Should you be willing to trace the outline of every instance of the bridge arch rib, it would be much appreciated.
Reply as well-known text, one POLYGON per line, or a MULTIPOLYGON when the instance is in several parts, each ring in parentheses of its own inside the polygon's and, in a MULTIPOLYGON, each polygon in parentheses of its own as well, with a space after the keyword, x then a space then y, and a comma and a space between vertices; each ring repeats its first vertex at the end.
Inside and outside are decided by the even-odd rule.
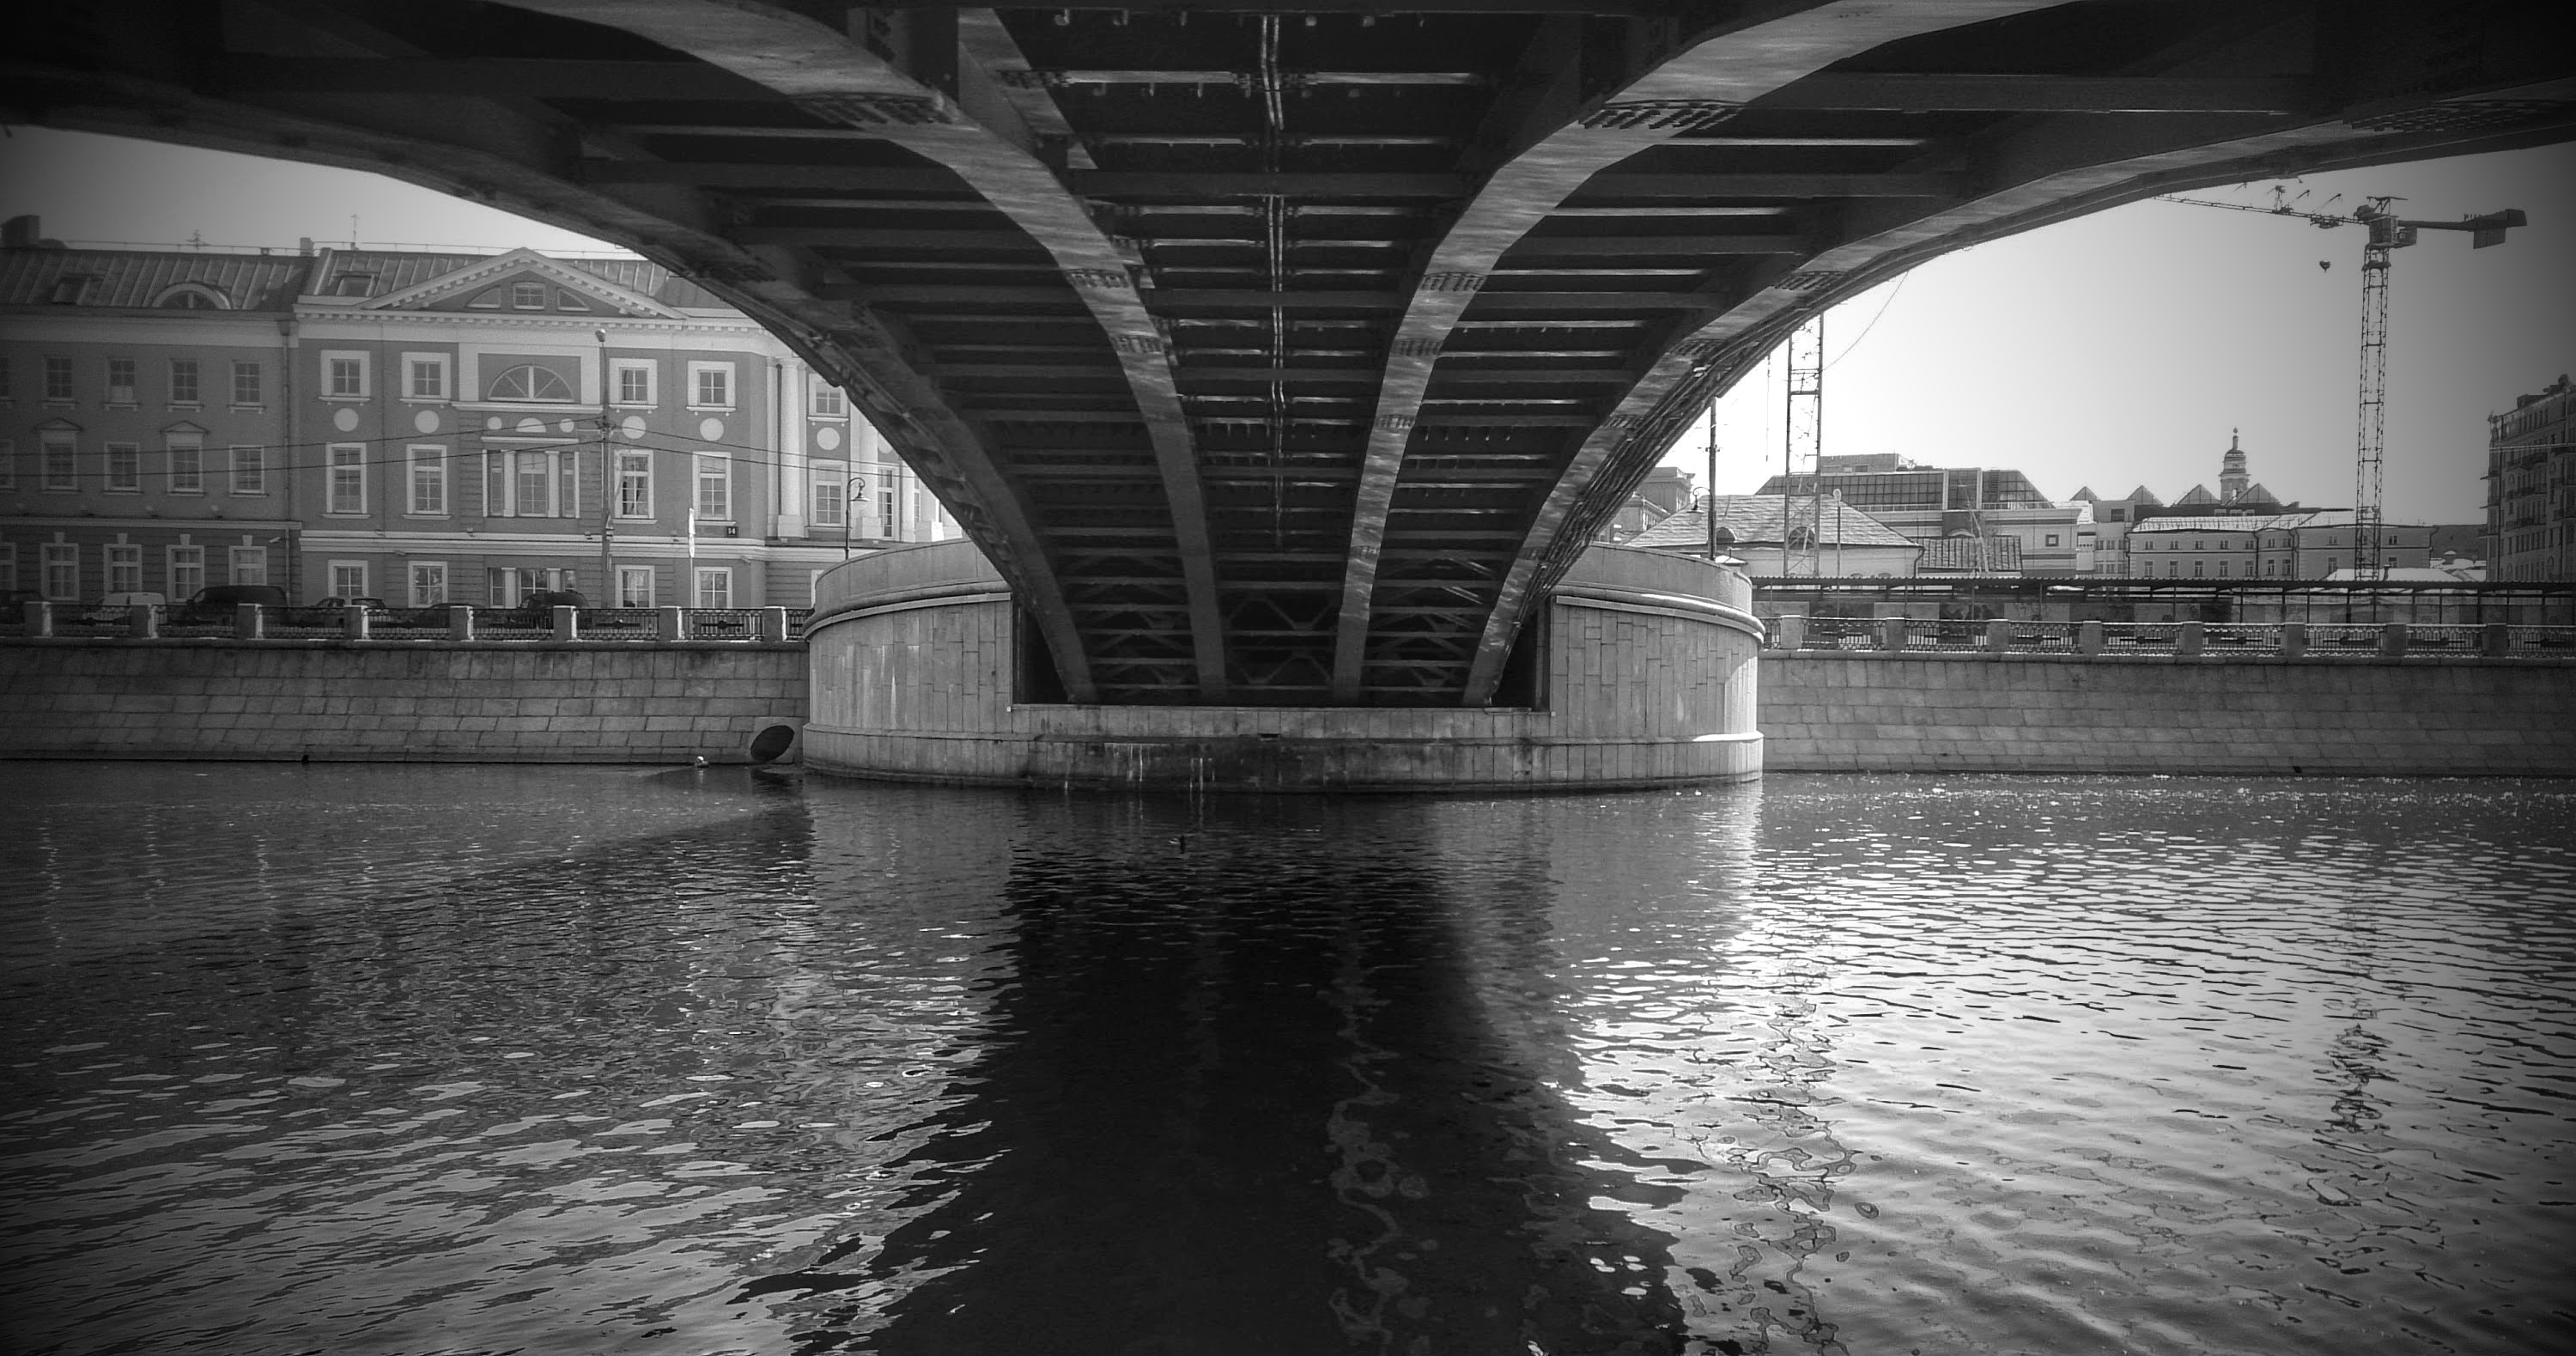
POLYGON ((2450 9, 2305 0, 1769 0, 1410 0, 1399 17, 1343 0, 1073 0, 1036 9, 693 0, 143 0, 110 32, 89 12, 63 6, 6 65, 25 120, 372 169, 451 190, 640 249, 741 305, 857 398, 1024 598, 1077 702, 1485 705, 1525 618, 1688 421, 1809 313, 1946 250, 2177 187, 2563 139, 2576 134, 2576 75, 2555 9, 2525 2, 2450 9))

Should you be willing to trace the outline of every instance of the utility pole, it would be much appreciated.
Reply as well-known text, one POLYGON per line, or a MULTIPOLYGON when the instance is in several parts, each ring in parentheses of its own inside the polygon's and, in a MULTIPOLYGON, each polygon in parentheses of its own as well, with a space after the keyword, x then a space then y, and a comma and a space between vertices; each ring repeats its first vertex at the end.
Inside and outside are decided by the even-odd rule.
POLYGON ((2421 229, 2471 232, 2473 249, 2504 243, 2508 229, 2529 224, 2523 210, 2510 208, 2452 222, 2399 219, 2391 209, 2392 196, 2370 197, 2348 215, 2302 211, 2276 186, 2271 208, 2168 195, 2165 201, 2295 218, 2325 230, 2352 223, 2364 226, 2366 233, 2362 262, 2363 306, 2357 405, 2354 579, 2358 582, 2384 581, 2386 573, 2382 487, 2386 359, 2393 250, 2417 244, 2421 229))

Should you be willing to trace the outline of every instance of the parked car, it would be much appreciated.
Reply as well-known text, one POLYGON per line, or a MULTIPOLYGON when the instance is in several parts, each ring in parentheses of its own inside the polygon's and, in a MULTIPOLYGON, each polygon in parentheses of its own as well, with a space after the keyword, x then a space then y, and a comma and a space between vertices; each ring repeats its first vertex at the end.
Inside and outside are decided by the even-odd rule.
POLYGON ((229 624, 235 619, 235 607, 246 602, 282 611, 288 606, 288 598, 284 588, 272 585, 234 584, 209 586, 193 593, 170 620, 173 625, 206 625, 229 624))
POLYGON ((143 605, 166 607, 167 597, 159 592, 123 591, 105 594, 96 607, 78 617, 80 621, 102 624, 122 624, 129 620, 131 607, 143 605))
POLYGON ((528 594, 522 599, 512 624, 533 627, 542 627, 551 624, 552 609, 561 605, 586 610, 589 606, 585 594, 570 590, 539 590, 528 594))

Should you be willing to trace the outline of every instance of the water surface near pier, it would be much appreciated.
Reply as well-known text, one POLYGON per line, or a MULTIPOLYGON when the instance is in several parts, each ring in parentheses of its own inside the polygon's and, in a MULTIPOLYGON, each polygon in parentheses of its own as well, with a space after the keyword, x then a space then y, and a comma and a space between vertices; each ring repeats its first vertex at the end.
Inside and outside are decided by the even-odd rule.
POLYGON ((1137 799, 873 786, 706 770, 13 764, 0 857, 0 1331, 9 1350, 396 1353, 1662 1353, 2558 1352, 2576 1348, 2565 1277, 2576 1245, 2576 789, 2558 783, 1795 777, 1702 792, 1527 799, 1137 799))

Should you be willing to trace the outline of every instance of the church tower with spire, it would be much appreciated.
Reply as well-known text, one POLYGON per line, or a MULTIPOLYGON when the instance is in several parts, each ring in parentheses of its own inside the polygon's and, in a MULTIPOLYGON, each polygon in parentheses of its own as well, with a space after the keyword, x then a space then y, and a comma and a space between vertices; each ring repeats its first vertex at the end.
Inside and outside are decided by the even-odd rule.
POLYGON ((2231 444, 2223 455, 2219 497, 2222 504, 2235 504, 2244 499, 2250 484, 2246 456, 2240 444, 2240 430, 2231 429, 2231 444))

